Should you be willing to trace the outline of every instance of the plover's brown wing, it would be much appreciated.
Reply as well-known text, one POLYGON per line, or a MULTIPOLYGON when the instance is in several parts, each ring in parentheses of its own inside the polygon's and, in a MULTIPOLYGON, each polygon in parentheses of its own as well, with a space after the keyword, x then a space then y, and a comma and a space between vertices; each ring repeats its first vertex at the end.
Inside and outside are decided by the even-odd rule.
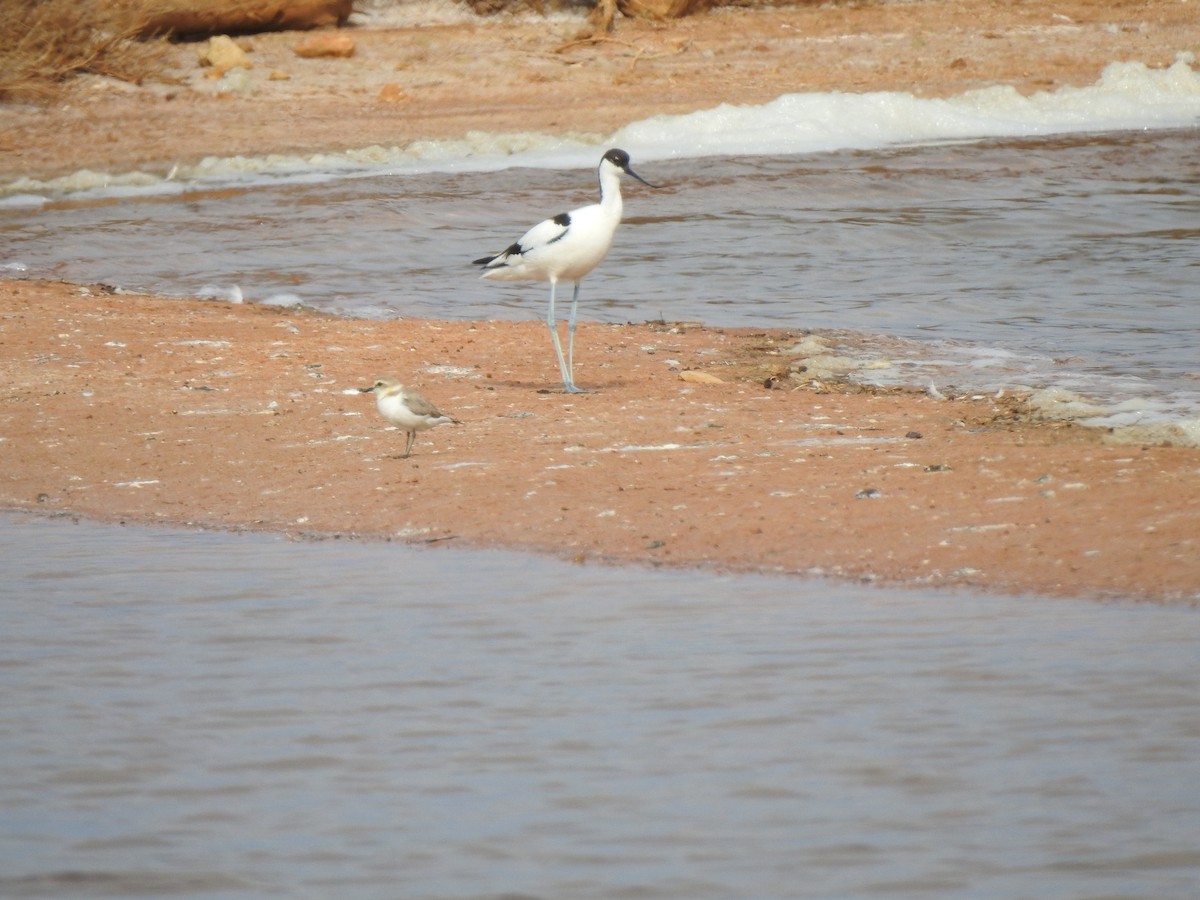
POLYGON ((403 392, 403 398, 408 409, 415 415, 436 419, 440 418, 456 424, 463 424, 460 420, 442 412, 422 395, 411 389, 405 388, 403 392))
POLYGON ((437 408, 424 397, 416 391, 409 389, 405 389, 402 394, 405 404, 412 413, 419 416, 430 416, 437 417, 441 415, 437 408))

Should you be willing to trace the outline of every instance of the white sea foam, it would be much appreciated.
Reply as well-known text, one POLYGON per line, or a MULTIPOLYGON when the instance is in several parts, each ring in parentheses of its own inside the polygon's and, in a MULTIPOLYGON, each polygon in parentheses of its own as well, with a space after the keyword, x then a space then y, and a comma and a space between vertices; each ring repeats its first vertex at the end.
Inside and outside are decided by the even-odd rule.
POLYGON ((206 284, 195 293, 198 298, 204 300, 216 300, 236 304, 240 304, 244 302, 243 292, 238 284, 228 287, 206 284))
POLYGON ((0 206, 28 206, 61 196, 118 196, 177 193, 227 185, 288 181, 311 182, 358 175, 439 171, 488 171, 517 166, 552 168, 590 167, 603 146, 621 145, 642 160, 730 155, 781 155, 1001 137, 1186 127, 1200 124, 1200 74, 1192 69, 1193 56, 1183 53, 1173 66, 1156 70, 1137 62, 1110 63, 1096 84, 1024 96, 1011 87, 997 86, 974 90, 946 99, 924 99, 902 92, 788 94, 762 105, 723 105, 689 114, 653 117, 625 126, 612 135, 582 134, 565 135, 469 133, 459 140, 414 142, 404 146, 372 146, 334 153, 225 157, 209 157, 193 165, 177 165, 162 173, 139 171, 118 174, 85 170, 49 181, 25 178, 0 186, 0 206))
POLYGON ((925 99, 897 92, 789 94, 761 106, 723 106, 682 116, 658 116, 624 127, 614 137, 615 143, 637 148, 638 158, 692 157, 757 154, 768 155, 874 149, 889 146, 1012 136, 1017 137, 1070 133, 1183 127, 1200 123, 1200 74, 1192 70, 1190 54, 1182 54, 1171 68, 1156 70, 1136 62, 1109 64, 1096 84, 1024 96, 1010 86, 997 86, 974 90, 946 99, 925 99))

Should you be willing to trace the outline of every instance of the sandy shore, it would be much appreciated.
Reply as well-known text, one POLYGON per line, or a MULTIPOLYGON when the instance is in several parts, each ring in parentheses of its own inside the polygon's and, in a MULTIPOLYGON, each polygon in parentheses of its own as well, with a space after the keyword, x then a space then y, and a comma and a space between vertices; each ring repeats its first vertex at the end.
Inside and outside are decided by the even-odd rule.
POLYGON ((1027 422, 1018 403, 991 396, 936 400, 922 394, 766 384, 804 334, 654 325, 580 325, 577 378, 596 393, 569 397, 559 392, 541 322, 354 321, 309 312, 104 293, 101 289, 40 282, 0 282, 4 391, 0 415, 4 475, 0 506, 119 520, 282 531, 308 536, 351 535, 531 550, 579 560, 823 575, 904 584, 969 585, 996 591, 1195 600, 1200 579, 1200 452, 1190 449, 1103 444, 1097 430, 1027 422), (421 435, 411 459, 398 459, 404 435, 385 428, 370 397, 349 392, 390 371, 418 384, 437 405, 465 422, 421 435))
MULTIPOLYGON (((4 463, 0 507, 97 518, 517 548, 580 560, 824 575, 902 584, 967 585, 995 591, 1196 601, 1200 593, 1200 451, 1180 448, 1105 444, 1097 431, 1034 421, 1013 398, 950 398, 768 381, 802 333, 582 323, 577 376, 597 393, 568 397, 557 392, 542 323, 363 322, 310 313, 106 293, 101 287, 0 281, 0 450, 4 463), (385 374, 401 375, 467 424, 421 435, 412 460, 394 459, 404 437, 383 427, 368 397, 343 393, 385 374)), ((169 165, 213 155, 317 150, 460 135, 470 130, 601 132, 657 112, 684 112, 721 102, 761 102, 790 91, 899 89, 940 96, 999 82, 1027 91, 1090 83, 1114 59, 1168 65, 1179 51, 1200 48, 1200 26, 1189 5, 1172 2, 1009 4, 965 0, 755 13, 727 10, 662 26, 621 20, 612 41, 564 48, 580 23, 476 24, 353 32, 361 50, 351 61, 301 61, 291 55, 294 33, 252 37, 257 91, 221 97, 193 64, 194 47, 177 47, 180 85, 131 88, 95 81, 51 108, 0 107, 0 179, 169 165), (267 81, 274 68, 291 78, 267 81)))
POLYGON ((584 20, 493 22, 392 29, 347 29, 358 45, 353 59, 299 59, 293 52, 298 33, 263 34, 244 38, 253 64, 250 93, 225 94, 198 64, 196 44, 179 44, 174 51, 176 84, 136 87, 101 79, 85 80, 79 90, 48 108, 0 105, 0 180, 63 174, 83 168, 117 172, 143 167, 159 170, 211 156, 318 151, 456 137, 471 131, 603 134, 656 113, 686 113, 721 103, 763 103, 788 92, 899 90, 940 97, 990 85, 1011 85, 1025 93, 1092 84, 1109 62, 1133 60, 1166 67, 1182 52, 1200 52, 1200 19, 1192 5, 1171 0, 1064 0, 1012 3, 995 0, 925 0, 756 11, 725 9, 664 24, 619 18, 610 39, 594 44, 573 42, 584 20))

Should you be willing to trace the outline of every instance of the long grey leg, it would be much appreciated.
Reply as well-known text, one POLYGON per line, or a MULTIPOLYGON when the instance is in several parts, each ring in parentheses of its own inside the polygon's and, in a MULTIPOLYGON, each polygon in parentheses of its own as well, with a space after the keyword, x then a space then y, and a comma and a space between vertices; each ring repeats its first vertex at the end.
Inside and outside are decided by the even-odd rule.
POLYGON ((576 327, 577 310, 580 287, 580 282, 575 281, 569 318, 568 331, 569 335, 567 365, 572 384, 573 386, 573 349, 576 327))
POLYGON ((547 321, 560 370, 565 392, 575 392, 563 354, 559 337, 557 331, 557 325, 555 314, 556 282, 552 281, 547 321))
POLYGON ((589 393, 588 391, 575 385, 573 379, 573 350, 580 282, 575 282, 568 324, 568 357, 565 371, 564 388, 567 393, 589 393))

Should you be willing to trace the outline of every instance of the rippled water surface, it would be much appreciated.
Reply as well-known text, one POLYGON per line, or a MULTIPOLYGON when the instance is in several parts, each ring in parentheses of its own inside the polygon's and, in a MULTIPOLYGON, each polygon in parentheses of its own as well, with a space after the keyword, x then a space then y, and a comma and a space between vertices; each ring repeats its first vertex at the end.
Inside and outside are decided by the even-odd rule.
POLYGON ((100 526, 4 517, 0 686, 0 896, 713 898, 1000 897, 1194 898, 1200 872, 1200 677, 1196 609, 890 591, 801 581, 578 567, 510 555, 100 526))
MULTIPOLYGON (((583 283, 582 316, 606 321, 701 320, 713 325, 836 328, 919 341, 893 375, 901 380, 973 388, 1053 383, 1112 401, 1148 397, 1185 419, 1200 416, 1200 211, 1200 162, 1195 129, 969 143, 778 157, 727 157, 637 164, 643 176, 669 186, 660 192, 626 182, 626 219, 609 259, 583 283)), ((177 294, 240 289, 249 300, 296 299, 315 307, 368 315, 405 315, 470 319, 543 316, 546 286, 481 283, 469 260, 507 245, 538 219, 594 199, 594 176, 583 170, 512 169, 498 172, 397 174, 205 191, 170 197, 0 210, 5 259, 26 266, 26 272, 177 294)))

